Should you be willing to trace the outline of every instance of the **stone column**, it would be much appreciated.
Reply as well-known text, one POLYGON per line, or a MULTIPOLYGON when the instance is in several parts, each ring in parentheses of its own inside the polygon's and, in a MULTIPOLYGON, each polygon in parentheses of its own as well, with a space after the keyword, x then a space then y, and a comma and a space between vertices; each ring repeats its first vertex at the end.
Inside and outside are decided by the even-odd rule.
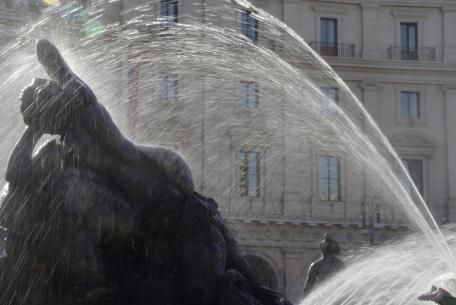
POLYGON ((449 217, 449 221, 452 222, 456 221, 456 118, 454 114, 456 113, 456 85, 444 88, 445 95, 446 111, 446 131, 448 172, 448 201, 449 217))
POLYGON ((302 275, 303 265, 303 252, 299 250, 295 249, 285 249, 284 258, 285 282, 285 293, 286 295, 292 303, 296 303, 302 296, 302 292, 304 283, 304 279, 302 275))
POLYGON ((379 34, 379 10, 380 6, 376 3, 368 3, 361 3, 362 13, 362 57, 366 59, 380 59, 379 34))
POLYGON ((456 27, 456 5, 449 5, 442 8, 443 12, 444 40, 443 38, 444 48, 444 62, 456 62, 456 31, 454 30, 456 27))

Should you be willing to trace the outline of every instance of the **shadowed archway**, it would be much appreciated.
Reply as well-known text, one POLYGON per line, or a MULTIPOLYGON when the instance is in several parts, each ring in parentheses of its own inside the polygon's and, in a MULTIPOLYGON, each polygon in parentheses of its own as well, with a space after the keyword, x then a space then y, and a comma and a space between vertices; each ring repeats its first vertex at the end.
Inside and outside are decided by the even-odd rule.
POLYGON ((250 266, 252 271, 257 278, 260 283, 265 286, 274 290, 278 289, 277 277, 273 269, 268 262, 261 258, 257 256, 253 255, 245 255, 244 258, 250 266))

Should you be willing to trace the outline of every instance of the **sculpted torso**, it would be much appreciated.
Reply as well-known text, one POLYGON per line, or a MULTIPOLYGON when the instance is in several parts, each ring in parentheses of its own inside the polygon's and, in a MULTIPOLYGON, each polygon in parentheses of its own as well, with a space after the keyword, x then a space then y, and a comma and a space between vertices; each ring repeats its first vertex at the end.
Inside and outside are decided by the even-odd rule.
POLYGON ((33 168, 39 171, 43 164, 39 159, 46 158, 48 164, 53 159, 65 158, 65 163, 72 167, 76 161, 79 166, 94 169, 98 174, 110 177, 134 198, 146 198, 166 193, 161 189, 165 186, 172 192, 192 193, 194 188, 192 176, 189 167, 179 154, 163 147, 136 145, 124 136, 112 120, 108 112, 98 101, 91 89, 72 72, 55 46, 46 40, 39 40, 37 44, 37 57, 52 80, 50 81, 38 79, 30 86, 24 90, 21 99, 21 111, 28 128, 19 142, 9 161, 6 178, 12 184, 17 183, 18 176, 29 176, 33 168), (61 136, 59 142, 48 143, 32 158, 32 152, 36 142, 45 133, 61 136), (42 165, 33 167, 33 163, 42 165))

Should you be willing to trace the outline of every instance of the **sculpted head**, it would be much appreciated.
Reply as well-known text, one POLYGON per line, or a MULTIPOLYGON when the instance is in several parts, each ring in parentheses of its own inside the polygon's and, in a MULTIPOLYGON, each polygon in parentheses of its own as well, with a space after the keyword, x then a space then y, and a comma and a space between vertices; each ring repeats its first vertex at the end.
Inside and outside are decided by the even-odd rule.
POLYGON ((329 234, 325 234, 323 239, 320 243, 320 251, 323 256, 325 256, 338 255, 340 252, 340 248, 338 244, 329 234))
POLYGON ((59 112, 58 106, 61 102, 63 89, 54 81, 42 79, 35 79, 32 84, 24 89, 21 94, 20 99, 21 104, 20 109, 25 124, 39 130, 43 133, 54 134, 59 134, 60 123, 66 113, 64 112, 59 112))

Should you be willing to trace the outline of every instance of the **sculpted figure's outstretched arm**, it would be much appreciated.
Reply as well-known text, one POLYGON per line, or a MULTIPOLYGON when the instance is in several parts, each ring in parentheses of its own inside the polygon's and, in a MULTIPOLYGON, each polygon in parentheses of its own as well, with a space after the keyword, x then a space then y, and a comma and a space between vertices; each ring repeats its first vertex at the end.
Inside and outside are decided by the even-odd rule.
MULTIPOLYGON (((38 59, 52 80, 37 93, 37 100, 45 101, 36 108, 45 110, 37 112, 38 117, 45 117, 40 121, 47 133, 60 135, 67 147, 71 148, 76 155, 90 167, 101 172, 108 172, 117 179, 124 181, 120 184, 129 184, 128 189, 134 189, 135 185, 129 185, 135 179, 149 185, 153 179, 161 181, 175 189, 191 193, 194 189, 192 176, 189 168, 183 159, 177 154, 167 149, 137 145, 124 136, 114 122, 106 109, 99 103, 93 92, 70 68, 54 45, 47 40, 41 39, 37 41, 36 51, 38 59), (169 181, 165 183, 165 176, 169 181)), ((148 186, 136 187, 144 191, 148 186)))
POLYGON ((109 113, 98 101, 94 93, 70 68, 58 50, 52 43, 45 39, 41 39, 37 41, 36 51, 39 62, 42 64, 50 78, 52 79, 62 87, 63 91, 52 107, 60 107, 51 111, 52 115, 65 113, 68 113, 69 117, 61 116, 60 121, 55 123, 55 125, 66 125, 67 129, 62 133, 67 132, 72 134, 72 137, 78 137, 81 133, 81 127, 86 128, 85 132, 91 140, 95 140, 98 143, 87 143, 88 145, 100 147, 109 150, 111 154, 125 161, 137 161, 141 155, 139 149, 128 139, 124 136, 113 121, 109 113), (85 122, 83 127, 79 123, 71 122, 71 117, 76 117, 81 118, 81 116, 86 116, 82 118, 85 122))

